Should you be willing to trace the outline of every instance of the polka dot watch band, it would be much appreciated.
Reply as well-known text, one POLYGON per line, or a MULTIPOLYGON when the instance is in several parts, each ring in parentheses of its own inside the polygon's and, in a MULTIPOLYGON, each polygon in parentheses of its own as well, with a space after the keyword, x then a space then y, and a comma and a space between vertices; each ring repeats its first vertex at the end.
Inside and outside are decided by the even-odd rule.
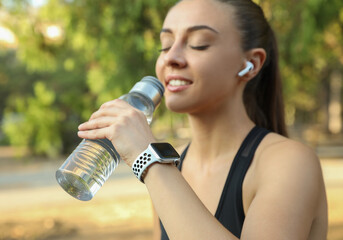
POLYGON ((176 167, 178 165, 180 161, 180 157, 179 155, 173 147, 168 143, 151 143, 146 150, 141 153, 133 163, 132 165, 132 169, 137 178, 143 183, 144 183, 144 178, 148 170, 149 166, 157 162, 167 164, 172 164, 176 167))
POLYGON ((137 178, 143 183, 144 183, 143 179, 146 173, 147 168, 154 163, 159 162, 159 161, 160 160, 155 157, 154 156, 150 149, 148 147, 148 149, 138 156, 136 160, 133 162, 132 169, 137 178))

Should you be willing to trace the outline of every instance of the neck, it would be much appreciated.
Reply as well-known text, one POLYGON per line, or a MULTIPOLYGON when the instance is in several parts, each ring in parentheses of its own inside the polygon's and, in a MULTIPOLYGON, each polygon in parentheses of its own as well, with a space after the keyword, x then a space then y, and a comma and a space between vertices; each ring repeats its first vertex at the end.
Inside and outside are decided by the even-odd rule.
POLYGON ((243 103, 238 103, 234 104, 227 104, 224 106, 213 108, 209 111, 203 111, 199 113, 193 113, 188 115, 192 134, 192 142, 189 150, 197 161, 202 161, 209 164, 213 161, 217 161, 219 159, 227 159, 228 156, 234 156, 239 148, 243 140, 255 124, 250 120, 245 110, 243 103))

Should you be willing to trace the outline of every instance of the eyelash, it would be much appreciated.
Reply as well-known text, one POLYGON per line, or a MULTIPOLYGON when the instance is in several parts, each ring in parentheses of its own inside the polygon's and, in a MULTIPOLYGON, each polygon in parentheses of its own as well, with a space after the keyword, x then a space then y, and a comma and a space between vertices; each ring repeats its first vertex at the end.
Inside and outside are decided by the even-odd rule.
POLYGON ((157 50, 160 52, 164 52, 169 50, 171 48, 169 47, 165 48, 164 48, 157 50))
MULTIPOLYGON (((210 45, 206 45, 202 46, 191 46, 192 49, 201 51, 202 50, 206 50, 209 46, 210 45)), ((163 52, 167 51, 172 47, 169 47, 161 49, 160 48, 159 52, 163 52)))
POLYGON ((191 46, 192 49, 197 50, 206 50, 209 46, 210 45, 205 45, 203 46, 191 46))

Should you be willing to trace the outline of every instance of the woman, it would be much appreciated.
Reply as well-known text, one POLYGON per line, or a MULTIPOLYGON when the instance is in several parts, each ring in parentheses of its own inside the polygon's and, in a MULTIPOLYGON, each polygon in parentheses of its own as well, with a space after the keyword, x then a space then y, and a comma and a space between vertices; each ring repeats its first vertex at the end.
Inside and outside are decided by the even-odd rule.
MULTIPOLYGON (((180 167, 181 171, 171 164, 151 164, 142 178, 150 194, 155 210, 161 221, 161 225, 156 225, 155 239, 270 239, 326 239, 327 227, 327 209, 326 196, 320 164, 315 154, 308 147, 287 138, 283 114, 282 92, 277 61, 277 50, 274 35, 264 17, 262 10, 250 0, 184 0, 179 2, 171 9, 166 17, 161 34, 162 49, 156 65, 156 72, 158 77, 166 87, 165 98, 167 107, 172 111, 180 113, 187 113, 192 133, 191 143, 183 155, 180 167)), ((90 120, 79 127, 79 136, 83 138, 109 138, 128 165, 132 166, 136 158, 155 140, 145 119, 144 115, 121 100, 115 100, 104 104, 91 116, 90 120)))

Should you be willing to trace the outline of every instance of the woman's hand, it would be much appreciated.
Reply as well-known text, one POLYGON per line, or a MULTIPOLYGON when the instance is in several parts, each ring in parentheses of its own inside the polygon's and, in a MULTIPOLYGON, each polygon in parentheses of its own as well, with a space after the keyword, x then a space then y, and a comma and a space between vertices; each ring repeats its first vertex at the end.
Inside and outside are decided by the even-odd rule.
POLYGON ((121 157, 130 167, 137 156, 148 147, 149 144, 155 140, 148 124, 144 114, 124 101, 119 99, 117 99, 104 103, 100 108, 100 109, 92 114, 88 122, 81 124, 78 129, 79 129, 78 136, 87 139, 102 139, 106 138, 111 141, 114 146, 121 157))

